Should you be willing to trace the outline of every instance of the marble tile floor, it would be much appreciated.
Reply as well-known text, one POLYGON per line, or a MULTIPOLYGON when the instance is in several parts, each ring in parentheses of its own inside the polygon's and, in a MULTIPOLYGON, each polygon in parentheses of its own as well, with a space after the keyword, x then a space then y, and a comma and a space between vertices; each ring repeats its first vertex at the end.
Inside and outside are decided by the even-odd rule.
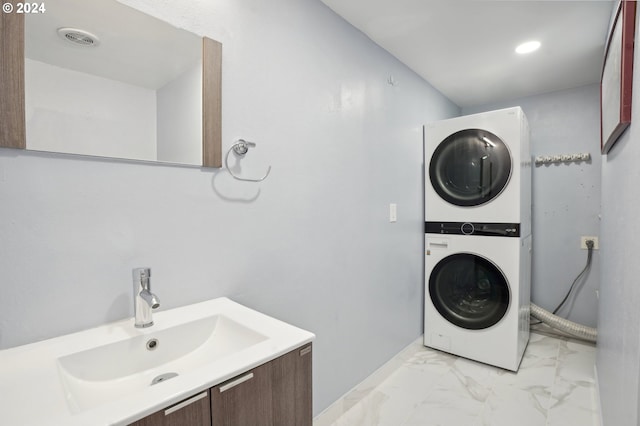
POLYGON ((314 419, 314 426, 596 426, 600 425, 594 374, 595 346, 584 342, 532 332, 519 372, 514 373, 421 346, 421 340, 415 342, 375 373, 314 419))

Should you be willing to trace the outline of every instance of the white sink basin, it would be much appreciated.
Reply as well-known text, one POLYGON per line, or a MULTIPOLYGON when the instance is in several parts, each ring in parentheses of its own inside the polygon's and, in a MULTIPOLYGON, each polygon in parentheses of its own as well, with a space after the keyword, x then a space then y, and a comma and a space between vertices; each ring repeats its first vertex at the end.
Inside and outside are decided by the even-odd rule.
POLYGON ((28 426, 54 425, 75 426, 126 425, 284 354, 313 340, 313 334, 224 298, 218 298, 154 314, 154 326, 138 330, 131 318, 72 334, 0 351, 0 424, 28 426), (150 340, 157 343, 153 350, 146 349, 150 340))
POLYGON ((71 411, 76 413, 144 389, 154 384, 160 385, 165 381, 264 341, 267 337, 240 324, 223 315, 215 315, 175 326, 159 331, 60 357, 57 361, 71 411))

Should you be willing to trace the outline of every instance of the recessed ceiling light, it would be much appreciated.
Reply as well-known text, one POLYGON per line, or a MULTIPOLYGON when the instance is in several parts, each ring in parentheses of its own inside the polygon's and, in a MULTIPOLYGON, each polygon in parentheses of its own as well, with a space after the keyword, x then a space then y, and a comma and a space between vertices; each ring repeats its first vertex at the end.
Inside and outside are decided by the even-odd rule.
POLYGON ((525 54, 530 53, 538 49, 541 45, 542 44, 538 41, 530 41, 523 43, 516 47, 515 51, 519 54, 525 54))

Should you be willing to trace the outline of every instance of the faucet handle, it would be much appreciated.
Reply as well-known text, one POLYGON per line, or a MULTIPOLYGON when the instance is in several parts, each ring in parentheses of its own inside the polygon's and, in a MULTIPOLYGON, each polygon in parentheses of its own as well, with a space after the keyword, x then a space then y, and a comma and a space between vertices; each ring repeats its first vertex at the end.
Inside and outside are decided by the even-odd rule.
POLYGON ((133 274, 134 276, 138 276, 142 275, 151 276, 151 268, 149 267, 139 267, 133 269, 133 274))
POLYGON ((140 267, 138 268, 134 268, 133 271, 133 277, 135 280, 139 280, 147 278, 148 279, 151 275, 151 268, 147 267, 140 267))
POLYGON ((138 268, 133 268, 133 275, 134 287, 140 287, 144 289, 150 289, 150 284, 151 268, 147 267, 142 267, 138 268))

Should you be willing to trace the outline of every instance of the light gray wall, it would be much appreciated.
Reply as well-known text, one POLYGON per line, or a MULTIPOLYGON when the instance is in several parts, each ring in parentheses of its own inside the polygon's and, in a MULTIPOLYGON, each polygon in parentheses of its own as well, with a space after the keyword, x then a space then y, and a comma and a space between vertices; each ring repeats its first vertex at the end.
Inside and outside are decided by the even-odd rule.
MULTIPOLYGON (((529 121, 531 134, 531 152, 533 157, 540 156, 589 152, 592 158, 590 162, 533 166, 533 188, 532 199, 533 221, 532 227, 533 245, 532 301, 545 309, 553 310, 563 299, 575 278, 586 265, 587 251, 580 249, 580 236, 599 236, 601 157, 599 153, 599 85, 590 85, 577 88, 471 108, 463 108, 463 115, 518 105, 522 107, 529 121)), ((559 314, 579 323, 595 327, 597 322, 597 291, 599 287, 601 253, 594 251, 591 270, 576 294, 559 314)))
MULTIPOLYGON (((597 368, 604 426, 637 426, 640 419, 639 409, 640 385, 640 287, 639 279, 640 225, 637 218, 640 207, 640 192, 637 187, 640 182, 640 169, 637 164, 640 153, 640 83, 640 51, 637 47, 640 33, 636 30, 636 44, 634 64, 632 122, 630 127, 619 139, 607 156, 603 157, 602 176, 602 248, 601 291, 598 326, 597 368)), ((636 28, 640 24, 637 19, 636 28)))
POLYGON ((165 310, 222 295, 316 333, 314 364, 314 411, 318 413, 422 333, 423 269, 422 123, 458 115, 460 109, 316 0, 231 0, 211 2, 175 0, 129 0, 131 4, 182 27, 223 42, 223 150, 240 137, 258 142, 238 172, 251 177, 263 173, 268 164, 274 166, 270 177, 259 185, 233 181, 228 172, 101 160, 0 149, 0 348, 7 348, 95 326, 132 315, 131 268, 150 265, 154 289, 165 310), (398 203, 398 223, 388 223, 389 203, 398 203), (393 87, 386 82, 391 74, 398 83, 393 87))

